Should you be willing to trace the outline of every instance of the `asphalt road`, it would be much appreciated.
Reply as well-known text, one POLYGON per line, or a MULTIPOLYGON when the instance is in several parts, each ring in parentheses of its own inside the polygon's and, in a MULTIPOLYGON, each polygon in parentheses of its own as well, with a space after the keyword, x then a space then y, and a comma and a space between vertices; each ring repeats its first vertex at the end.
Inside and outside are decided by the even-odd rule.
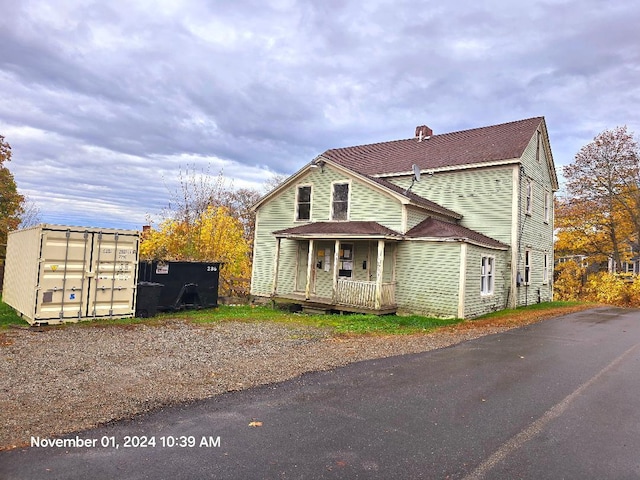
POLYGON ((288 382, 218 396, 198 403, 166 409, 67 437, 67 446, 50 445, 51 439, 41 439, 40 446, 0 453, 0 478, 5 479, 354 479, 358 478, 395 479, 640 479, 640 311, 601 307, 435 351, 353 364, 333 371, 309 374, 288 382), (70 446, 77 438, 96 445, 88 447, 70 446))

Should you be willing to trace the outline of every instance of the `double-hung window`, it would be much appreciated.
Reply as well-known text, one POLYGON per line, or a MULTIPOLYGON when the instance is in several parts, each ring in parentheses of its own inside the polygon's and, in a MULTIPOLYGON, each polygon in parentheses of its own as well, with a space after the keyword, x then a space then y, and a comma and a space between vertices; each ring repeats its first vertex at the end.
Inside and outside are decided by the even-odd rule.
POLYGON ((527 180, 526 189, 526 198, 525 202, 526 214, 530 215, 532 214, 533 206, 533 183, 531 180, 527 180))
POLYGON ((531 282, 531 251, 526 249, 525 253, 524 284, 528 286, 531 282))
POLYGON ((481 295, 490 295, 494 293, 494 283, 495 258, 490 256, 483 256, 481 260, 481 295))
POLYGON ((309 185, 303 185, 297 187, 296 202, 296 220, 301 221, 311 220, 311 205, 312 187, 309 185))
POLYGON ((544 221, 548 224, 550 220, 551 206, 551 195, 549 191, 545 191, 544 204, 544 221))
POLYGON ((349 183, 333 183, 332 202, 332 220, 348 220, 349 200, 349 183))

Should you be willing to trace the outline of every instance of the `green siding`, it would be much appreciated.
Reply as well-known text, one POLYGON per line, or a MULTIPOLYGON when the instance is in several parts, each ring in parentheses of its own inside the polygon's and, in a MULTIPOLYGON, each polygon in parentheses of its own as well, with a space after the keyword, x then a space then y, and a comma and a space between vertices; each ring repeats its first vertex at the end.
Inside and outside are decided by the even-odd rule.
MULTIPOLYGON (((323 171, 319 168, 313 169, 259 207, 256 223, 256 231, 251 293, 258 296, 270 296, 272 292, 273 274, 276 240, 272 232, 308 223, 295 220, 295 206, 296 190, 298 185, 312 185, 311 222, 331 221, 332 184, 339 182, 350 182, 350 194, 349 221, 366 221, 373 220, 400 233, 402 226, 402 205, 396 198, 362 181, 356 177, 347 175, 327 165, 323 171)), ((278 288, 278 293, 289 293, 295 290, 296 275, 302 275, 298 260, 297 241, 284 239, 281 242, 278 288)), ((360 280, 368 280, 371 272, 375 275, 375 266, 377 251, 377 242, 372 249, 373 255, 369 257, 369 247, 366 241, 354 249, 357 257, 354 261, 354 278, 360 280), (367 269, 363 270, 361 263, 367 259, 367 269)), ((330 291, 326 289, 332 286, 332 272, 327 272, 315 270, 315 294, 330 297, 330 291)), ((390 281, 391 267, 389 262, 385 267, 385 281, 390 281)), ((321 248, 327 248, 325 242, 321 248)), ((333 246, 329 246, 333 253, 333 246)))
POLYGON ((523 285, 517 288, 518 306, 552 300, 553 231, 553 199, 550 203, 551 212, 549 222, 545 222, 544 213, 544 197, 545 191, 552 193, 551 173, 548 167, 545 149, 541 146, 539 152, 539 162, 536 157, 537 145, 537 139, 535 134, 522 156, 523 173, 520 180, 521 188, 520 202, 519 229, 522 233, 517 252, 518 271, 524 276, 525 266, 525 250, 531 250, 531 281, 529 285, 523 285), (531 215, 526 214, 526 187, 528 178, 533 181, 532 210, 531 215), (543 282, 544 253, 548 254, 549 262, 549 279, 548 283, 543 282))
POLYGON ((506 308, 507 304, 510 283, 509 254, 507 251, 492 250, 473 245, 468 245, 467 249, 464 318, 473 318, 494 311, 506 308), (491 295, 481 295, 481 262, 483 256, 491 256, 495 258, 494 293, 491 295))
POLYGON ((425 211, 425 210, 410 206, 407 206, 407 231, 414 227, 429 217, 429 212, 425 211))
POLYGON ((458 309, 459 276, 460 268, 460 243, 453 243, 418 241, 407 241, 399 244, 397 258, 396 298, 400 313, 413 313, 441 317, 457 317, 458 309))

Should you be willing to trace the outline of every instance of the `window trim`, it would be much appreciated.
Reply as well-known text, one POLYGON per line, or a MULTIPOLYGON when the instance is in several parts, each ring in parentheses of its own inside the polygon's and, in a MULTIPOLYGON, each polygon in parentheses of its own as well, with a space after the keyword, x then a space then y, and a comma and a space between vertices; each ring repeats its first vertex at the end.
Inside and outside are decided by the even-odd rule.
POLYGON ((303 183, 305 184, 300 184, 296 185, 295 197, 294 214, 294 222, 307 222, 311 221, 312 217, 313 199, 313 184, 307 183, 303 183), (305 187, 310 187, 309 215, 309 219, 300 219, 299 216, 299 193, 300 188, 304 188, 305 187))
POLYGON ((531 278, 532 250, 528 249, 525 250, 524 263, 524 268, 523 285, 531 285, 531 278))
POLYGON ((480 286, 480 292, 481 296, 486 297, 494 295, 495 291, 495 270, 496 260, 495 256, 491 255, 482 255, 481 258, 480 286), (485 274, 485 259, 491 267, 491 271, 485 274))
POLYGON ((545 189, 544 206, 544 220, 545 224, 550 222, 551 214, 550 215, 551 209, 551 195, 549 191, 545 189))
POLYGON ((350 219, 351 196, 352 190, 352 184, 351 180, 341 180, 332 182, 331 187, 331 191, 330 206, 331 204, 330 213, 330 217, 331 221, 349 221, 350 219), (336 185, 348 185, 347 206, 345 219, 336 219, 335 216, 334 203, 335 189, 336 185))
POLYGON ((354 272, 355 268, 354 261, 355 256, 354 253, 355 244, 352 242, 340 242, 339 246, 338 259, 338 278, 345 279, 354 279, 354 272), (346 246, 350 247, 350 255, 348 256, 344 255, 345 247, 346 246), (351 263, 351 268, 349 269, 342 268, 345 262, 351 263), (347 271, 351 273, 348 275, 341 275, 340 272, 347 272, 347 271))
POLYGON ((543 263, 543 275, 542 284, 546 286, 549 282, 549 253, 545 252, 544 254, 543 263))

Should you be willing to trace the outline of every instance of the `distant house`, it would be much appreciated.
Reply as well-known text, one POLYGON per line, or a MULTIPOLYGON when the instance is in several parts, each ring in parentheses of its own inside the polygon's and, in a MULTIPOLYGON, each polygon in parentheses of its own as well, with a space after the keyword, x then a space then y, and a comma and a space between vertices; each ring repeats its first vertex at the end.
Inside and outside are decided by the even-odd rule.
POLYGON ((552 299, 554 193, 559 187, 544 119, 540 117, 435 136, 427 126, 417 127, 413 138, 359 146, 330 149, 313 160, 254 205, 257 216, 251 291, 253 296, 292 300, 301 304, 343 311, 386 313, 416 313, 434 316, 468 318, 498 310, 552 299))

